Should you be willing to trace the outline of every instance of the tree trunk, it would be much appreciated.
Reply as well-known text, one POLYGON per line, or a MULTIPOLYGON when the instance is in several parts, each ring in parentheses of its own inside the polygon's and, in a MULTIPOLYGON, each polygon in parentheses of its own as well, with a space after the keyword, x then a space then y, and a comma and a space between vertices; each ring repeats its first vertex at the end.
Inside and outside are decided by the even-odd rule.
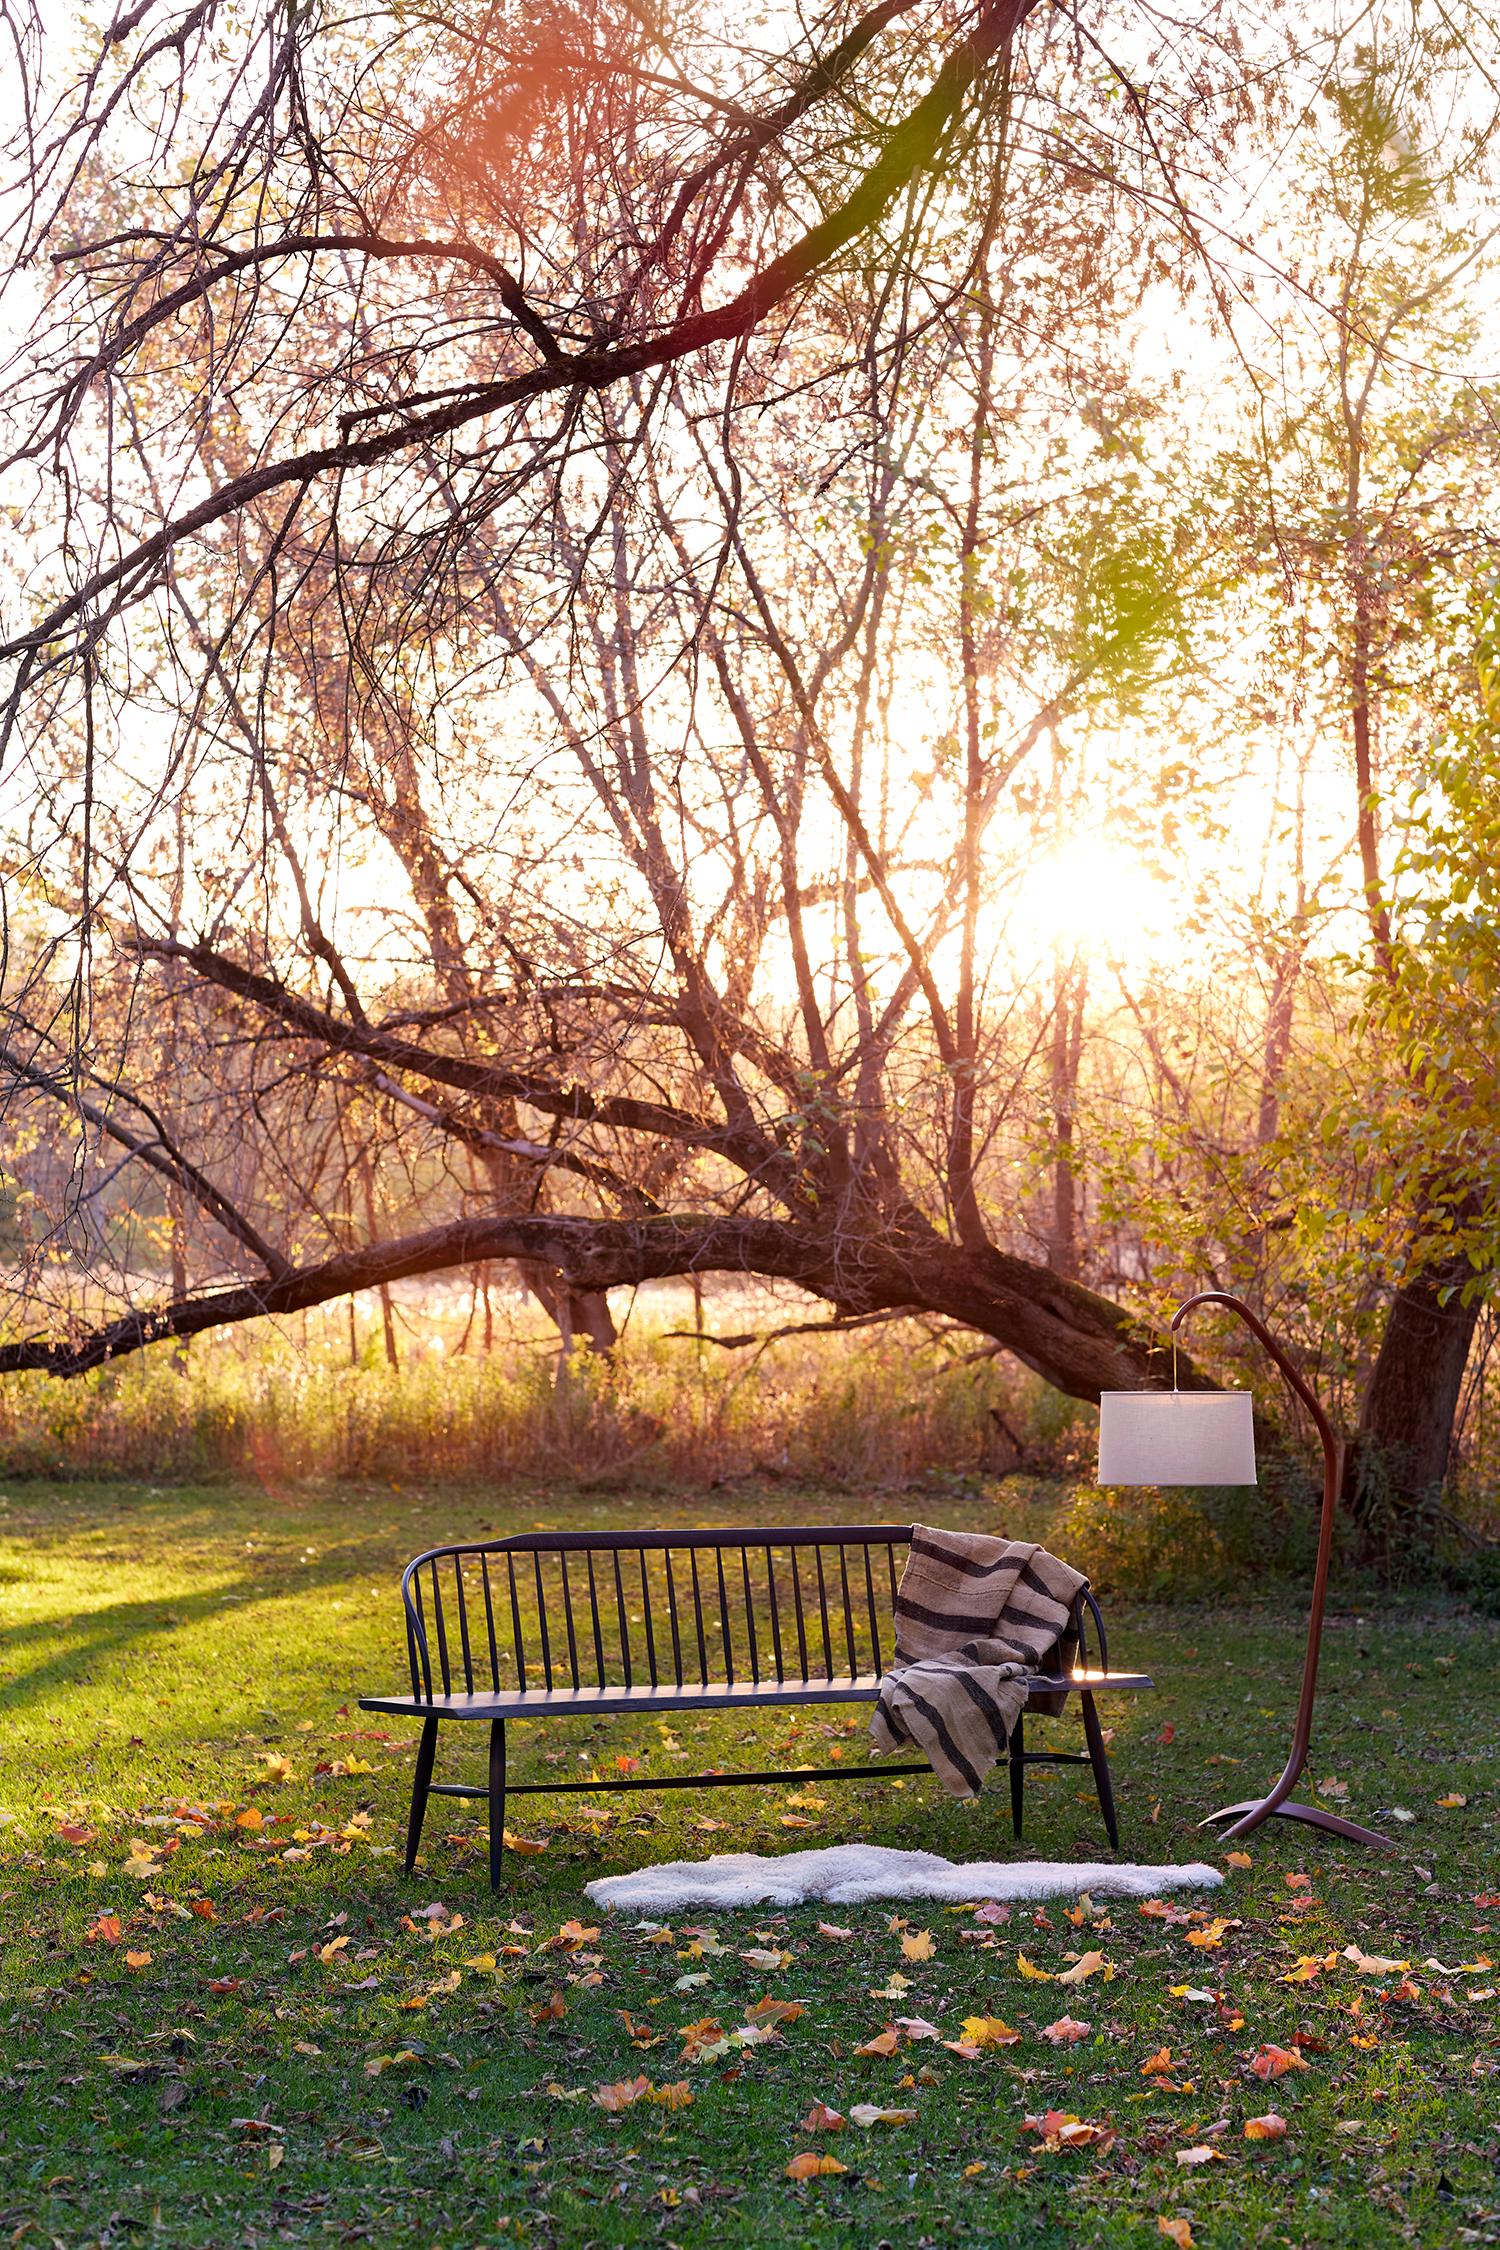
POLYGON ((1402 1286, 1395 1295, 1346 1465, 1345 1498, 1360 1525, 1365 1555, 1384 1570, 1394 1569, 1431 1541, 1431 1509, 1439 1502, 1448 1471, 1455 1418, 1479 1310, 1478 1301, 1464 1302, 1459 1292, 1473 1273, 1466 1259, 1459 1257, 1434 1265, 1402 1286))
POLYGON ((1049 1261, 1053 1271, 1071 1280, 1078 1277, 1078 1198, 1075 1135, 1075 1120, 1087 968, 1080 958, 1064 963, 1060 956, 1054 968, 1054 1004, 1050 1070, 1050 1088, 1054 1146, 1052 1174, 1053 1200, 1049 1261))

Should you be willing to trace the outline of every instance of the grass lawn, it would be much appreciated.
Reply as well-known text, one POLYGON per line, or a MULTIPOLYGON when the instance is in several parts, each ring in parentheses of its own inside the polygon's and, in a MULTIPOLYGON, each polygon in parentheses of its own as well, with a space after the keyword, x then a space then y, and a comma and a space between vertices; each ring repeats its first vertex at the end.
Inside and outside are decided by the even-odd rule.
MULTIPOLYGON (((654 1858, 864 1838, 972 1857, 1009 1851, 1001 1790, 964 1809, 924 1782, 797 1787, 795 1768, 861 1756, 862 1713, 770 1712, 760 1722, 592 1723, 514 1731, 516 1773, 784 1762, 786 1789, 515 1800, 512 1818, 541 1850, 511 1857, 507 1892, 491 1904, 478 1822, 435 1799, 416 1880, 403 1880, 397 1854, 415 1734, 357 1712, 355 1697, 403 1678, 397 1566, 430 1538, 531 1527, 703 1520, 672 1500, 11 1485, 0 1509, 0 2080, 0 2240, 22 2245, 367 2241, 382 2245, 845 2244, 1440 2244, 1500 2240, 1500 1679, 1493 1622, 1395 1606, 1332 1622, 1312 1775, 1400 1840, 1388 1859, 1287 1827, 1251 1838, 1250 1860, 1187 1921, 1119 1902, 1011 1913, 836 1911, 745 1916, 643 1930, 589 1911, 583 1882, 654 1858), (914 2112, 907 2122, 806 2131, 815 2104, 914 2112), (1023 2122, 1052 2110, 1106 2130, 1049 2146, 1023 2122), (800 2004, 761 2040, 724 2042, 766 1998, 800 2004), (1019 2038, 961 2055, 965 2017, 1000 2018, 1019 2038), (857 2053, 898 2018, 925 2019, 941 2037, 899 2035, 893 2053, 857 2053), (1093 1950, 1113 1967, 1062 1987, 1050 1979, 1093 1950), (797 2183, 786 2166, 805 2150, 844 2168, 797 2183), (1285 2135, 1250 2141, 1245 2122, 1275 2112, 1285 2135), (644 2076, 660 2099, 596 2096, 644 2076), (1072 2044, 1045 2035, 1064 2016, 1088 2027, 1072 2044), (1345 1947, 1398 1964, 1362 1974, 1345 1947)), ((1127 1853, 1150 1861, 1219 1856, 1194 1818, 1272 1778, 1290 1728, 1302 1627, 1294 1598, 1273 1592, 1260 1607, 1109 1612, 1116 1660, 1155 1671, 1160 1691, 1108 1711, 1127 1853)), ((1051 1858, 1107 1856, 1087 1776, 1031 1778, 1029 1849, 1051 1858)), ((851 1502, 784 1490, 717 1501, 713 1520, 853 1520, 851 1502)), ((958 1494, 912 1512, 995 1527, 994 1509, 958 1494)), ((1004 1525, 1045 1531, 1044 1501, 1004 1525)))

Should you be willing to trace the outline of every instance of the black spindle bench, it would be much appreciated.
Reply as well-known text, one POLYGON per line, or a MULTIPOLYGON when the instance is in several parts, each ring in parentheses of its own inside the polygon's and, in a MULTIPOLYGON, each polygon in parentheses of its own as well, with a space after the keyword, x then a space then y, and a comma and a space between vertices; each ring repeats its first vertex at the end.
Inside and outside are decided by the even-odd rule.
MULTIPOLYGON (((408 1563, 402 1580, 412 1693, 360 1698, 361 1709, 422 1719, 407 1833, 406 1870, 413 1868, 429 1795, 488 1798, 490 1885, 500 1883, 507 1795, 786 1783, 787 1768, 506 1783, 506 1724, 515 1719, 873 1702, 894 1647, 893 1612, 908 1524, 809 1528, 531 1534, 430 1550, 408 1563), (439 1726, 444 1719, 490 1722, 488 1779, 483 1784, 432 1780, 439 1726)), ((1074 1602, 1066 1670, 1035 1676, 1007 1748, 1014 1834, 1021 1836, 1025 1769, 1028 1764, 1090 1764, 1110 1844, 1118 1847, 1117 1817, 1095 1695, 1101 1690, 1150 1688, 1147 1674, 1110 1671, 1104 1622, 1095 1596, 1085 1587, 1074 1602), (1028 1750, 1024 1740, 1025 1712, 1053 1715, 1077 1693, 1087 1751, 1028 1750)), ((798 1781, 855 1779, 931 1771, 926 1759, 795 1769, 798 1781)))

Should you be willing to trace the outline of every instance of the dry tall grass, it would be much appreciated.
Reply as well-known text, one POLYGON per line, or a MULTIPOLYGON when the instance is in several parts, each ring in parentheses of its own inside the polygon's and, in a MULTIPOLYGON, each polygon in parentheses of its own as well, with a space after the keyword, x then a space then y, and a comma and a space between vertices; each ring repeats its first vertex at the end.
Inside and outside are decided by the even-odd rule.
MULTIPOLYGON (((966 1346, 905 1324, 829 1336, 794 1336, 763 1350, 733 1350, 671 1336, 681 1311, 668 1303, 632 1320, 611 1365, 578 1354, 563 1362, 552 1331, 511 1303, 487 1353, 455 1350, 453 1319, 441 1304, 420 1327, 411 1305, 404 1306, 400 1369, 386 1365, 379 1329, 363 1313, 363 1339, 351 1356, 343 1308, 299 1333, 264 1329, 197 1341, 180 1367, 158 1349, 66 1384, 35 1376, 0 1383, 0 1474, 185 1478, 217 1473, 338 1480, 535 1478, 698 1486, 753 1475, 892 1490, 939 1472, 969 1476, 1009 1466, 1015 1456, 994 1415, 1024 1424, 1032 1459, 1065 1468, 1073 1411, 1039 1386, 1002 1374, 993 1361, 965 1366, 966 1346)), ((744 1303, 716 1308, 721 1330, 744 1328, 744 1303)))

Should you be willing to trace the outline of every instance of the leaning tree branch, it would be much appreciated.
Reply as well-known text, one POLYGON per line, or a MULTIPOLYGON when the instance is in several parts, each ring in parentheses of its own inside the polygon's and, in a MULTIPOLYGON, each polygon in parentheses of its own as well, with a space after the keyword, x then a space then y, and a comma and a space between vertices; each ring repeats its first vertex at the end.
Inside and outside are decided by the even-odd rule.
MULTIPOLYGON (((72 1377, 155 1342, 305 1309, 366 1289, 492 1261, 523 1260, 550 1267, 576 1292, 591 1292, 713 1270, 789 1281, 829 1303, 841 1323, 882 1312, 935 1313, 990 1336, 1046 1379, 1081 1399, 1113 1387, 1165 1387, 1171 1380, 1171 1356, 1148 1328, 1090 1290, 1012 1255, 948 1242, 913 1217, 907 1224, 875 1223, 864 1230, 728 1215, 681 1214, 609 1221, 532 1211, 462 1219, 424 1232, 357 1247, 260 1282, 184 1296, 122 1315, 95 1329, 27 1338, 0 1345, 0 1375, 31 1370, 72 1377)), ((1212 1387, 1191 1364, 1178 1359, 1178 1381, 1187 1387, 1212 1387)))

